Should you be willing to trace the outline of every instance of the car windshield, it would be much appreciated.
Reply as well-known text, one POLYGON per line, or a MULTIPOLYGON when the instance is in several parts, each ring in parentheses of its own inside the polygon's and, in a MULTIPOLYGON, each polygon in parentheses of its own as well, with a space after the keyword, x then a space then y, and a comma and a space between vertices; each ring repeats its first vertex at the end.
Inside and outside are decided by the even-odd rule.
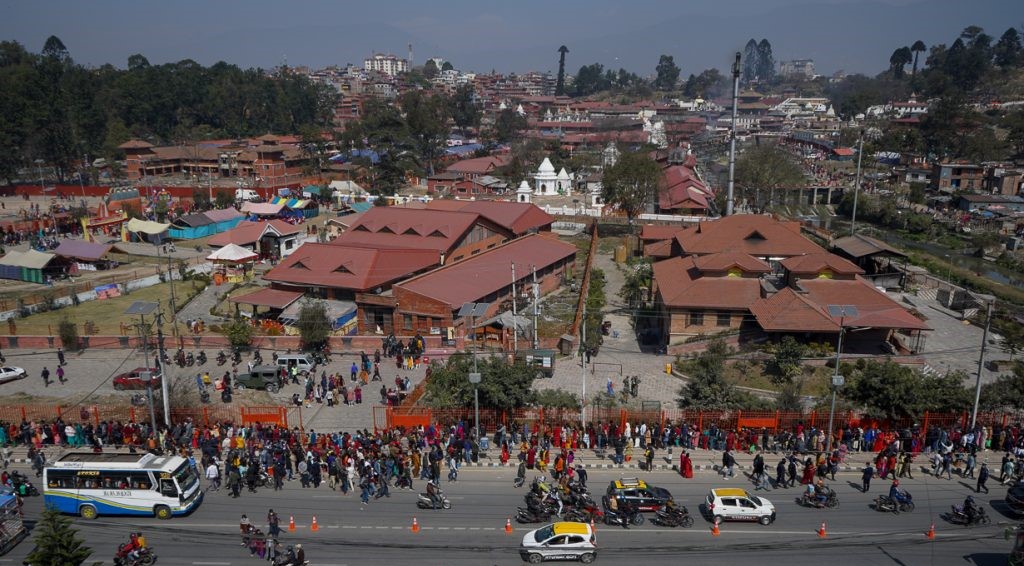
POLYGON ((550 538, 554 535, 554 530, 553 526, 549 526, 538 529, 535 533, 534 539, 537 543, 542 543, 550 538))
POLYGON ((198 480, 197 476, 187 461, 186 460, 174 473, 174 478, 177 482, 180 488, 182 493, 189 491, 198 480))
POLYGON ((761 500, 756 496, 752 495, 748 495, 749 500, 753 502, 756 506, 762 506, 763 504, 762 500, 761 500))

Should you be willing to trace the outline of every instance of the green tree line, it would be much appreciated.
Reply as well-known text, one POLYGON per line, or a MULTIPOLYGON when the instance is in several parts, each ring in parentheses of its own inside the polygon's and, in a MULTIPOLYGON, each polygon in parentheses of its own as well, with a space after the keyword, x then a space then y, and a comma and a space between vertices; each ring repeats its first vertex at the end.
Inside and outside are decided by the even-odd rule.
POLYGON ((53 168, 59 180, 67 179, 85 156, 115 158, 118 145, 134 136, 158 144, 183 143, 215 138, 296 132, 307 126, 328 127, 336 100, 334 89, 282 68, 272 73, 255 68, 245 69, 223 62, 206 67, 188 59, 154 66, 141 54, 129 56, 126 69, 107 64, 95 68, 77 64, 59 38, 51 35, 40 53, 33 53, 15 41, 0 41, 0 142, 0 178, 11 183, 20 168, 39 158, 53 168))

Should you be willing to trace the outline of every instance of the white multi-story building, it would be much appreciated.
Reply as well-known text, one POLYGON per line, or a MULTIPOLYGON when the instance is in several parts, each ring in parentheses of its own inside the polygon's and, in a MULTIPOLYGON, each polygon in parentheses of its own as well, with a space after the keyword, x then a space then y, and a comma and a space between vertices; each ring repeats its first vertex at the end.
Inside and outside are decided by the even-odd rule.
POLYGON ((779 65, 779 74, 785 77, 803 76, 807 78, 813 78, 815 75, 815 67, 813 59, 795 59, 793 60, 781 61, 779 65))
POLYGON ((373 56, 364 60, 364 69, 367 71, 374 71, 384 73, 391 76, 397 75, 401 73, 408 72, 409 68, 407 60, 403 59, 391 54, 386 55, 382 54, 374 54, 373 56))

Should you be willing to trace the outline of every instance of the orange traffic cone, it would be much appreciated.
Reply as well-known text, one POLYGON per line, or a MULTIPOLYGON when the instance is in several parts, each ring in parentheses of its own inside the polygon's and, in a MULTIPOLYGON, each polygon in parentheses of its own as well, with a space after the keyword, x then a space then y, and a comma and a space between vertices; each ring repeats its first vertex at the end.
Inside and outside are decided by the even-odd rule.
POLYGON ((318 523, 315 514, 312 519, 311 530, 313 532, 317 532, 319 529, 318 523))
POLYGON ((417 533, 421 530, 419 526, 416 518, 414 516, 411 528, 412 533, 417 533))
POLYGON ((929 530, 927 531, 926 535, 928 539, 933 540, 935 537, 935 527, 934 523, 932 523, 929 530))
POLYGON ((293 515, 292 517, 291 515, 289 520, 288 531, 290 532, 295 532, 296 528, 293 515))
POLYGON ((510 518, 507 518, 506 524, 504 529, 506 534, 511 534, 513 531, 512 524, 511 526, 510 518))
POLYGON ((716 518, 714 522, 711 530, 711 534, 716 537, 720 535, 719 522, 717 518, 716 518))
POLYGON ((818 531, 817 532, 818 537, 821 538, 826 538, 827 534, 826 533, 826 525, 824 521, 823 521, 818 531))

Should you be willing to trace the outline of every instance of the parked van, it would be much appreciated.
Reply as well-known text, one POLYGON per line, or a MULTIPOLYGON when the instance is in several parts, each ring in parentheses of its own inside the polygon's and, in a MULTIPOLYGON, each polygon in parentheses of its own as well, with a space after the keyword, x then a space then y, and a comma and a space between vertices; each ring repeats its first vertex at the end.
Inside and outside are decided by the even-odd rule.
POLYGON ((259 195, 255 190, 249 189, 236 189, 235 196, 235 201, 253 201, 259 199, 259 195))
POLYGON ((284 355, 279 355, 276 362, 278 366, 284 369, 286 374, 290 373, 291 368, 294 367, 297 372, 308 372, 313 370, 315 363, 310 356, 303 354, 286 354, 284 355))
POLYGON ((280 388, 283 382, 282 370, 280 366, 272 365, 263 365, 254 367, 247 373, 240 373, 234 381, 234 385, 236 389, 264 389, 270 393, 276 393, 280 388))

